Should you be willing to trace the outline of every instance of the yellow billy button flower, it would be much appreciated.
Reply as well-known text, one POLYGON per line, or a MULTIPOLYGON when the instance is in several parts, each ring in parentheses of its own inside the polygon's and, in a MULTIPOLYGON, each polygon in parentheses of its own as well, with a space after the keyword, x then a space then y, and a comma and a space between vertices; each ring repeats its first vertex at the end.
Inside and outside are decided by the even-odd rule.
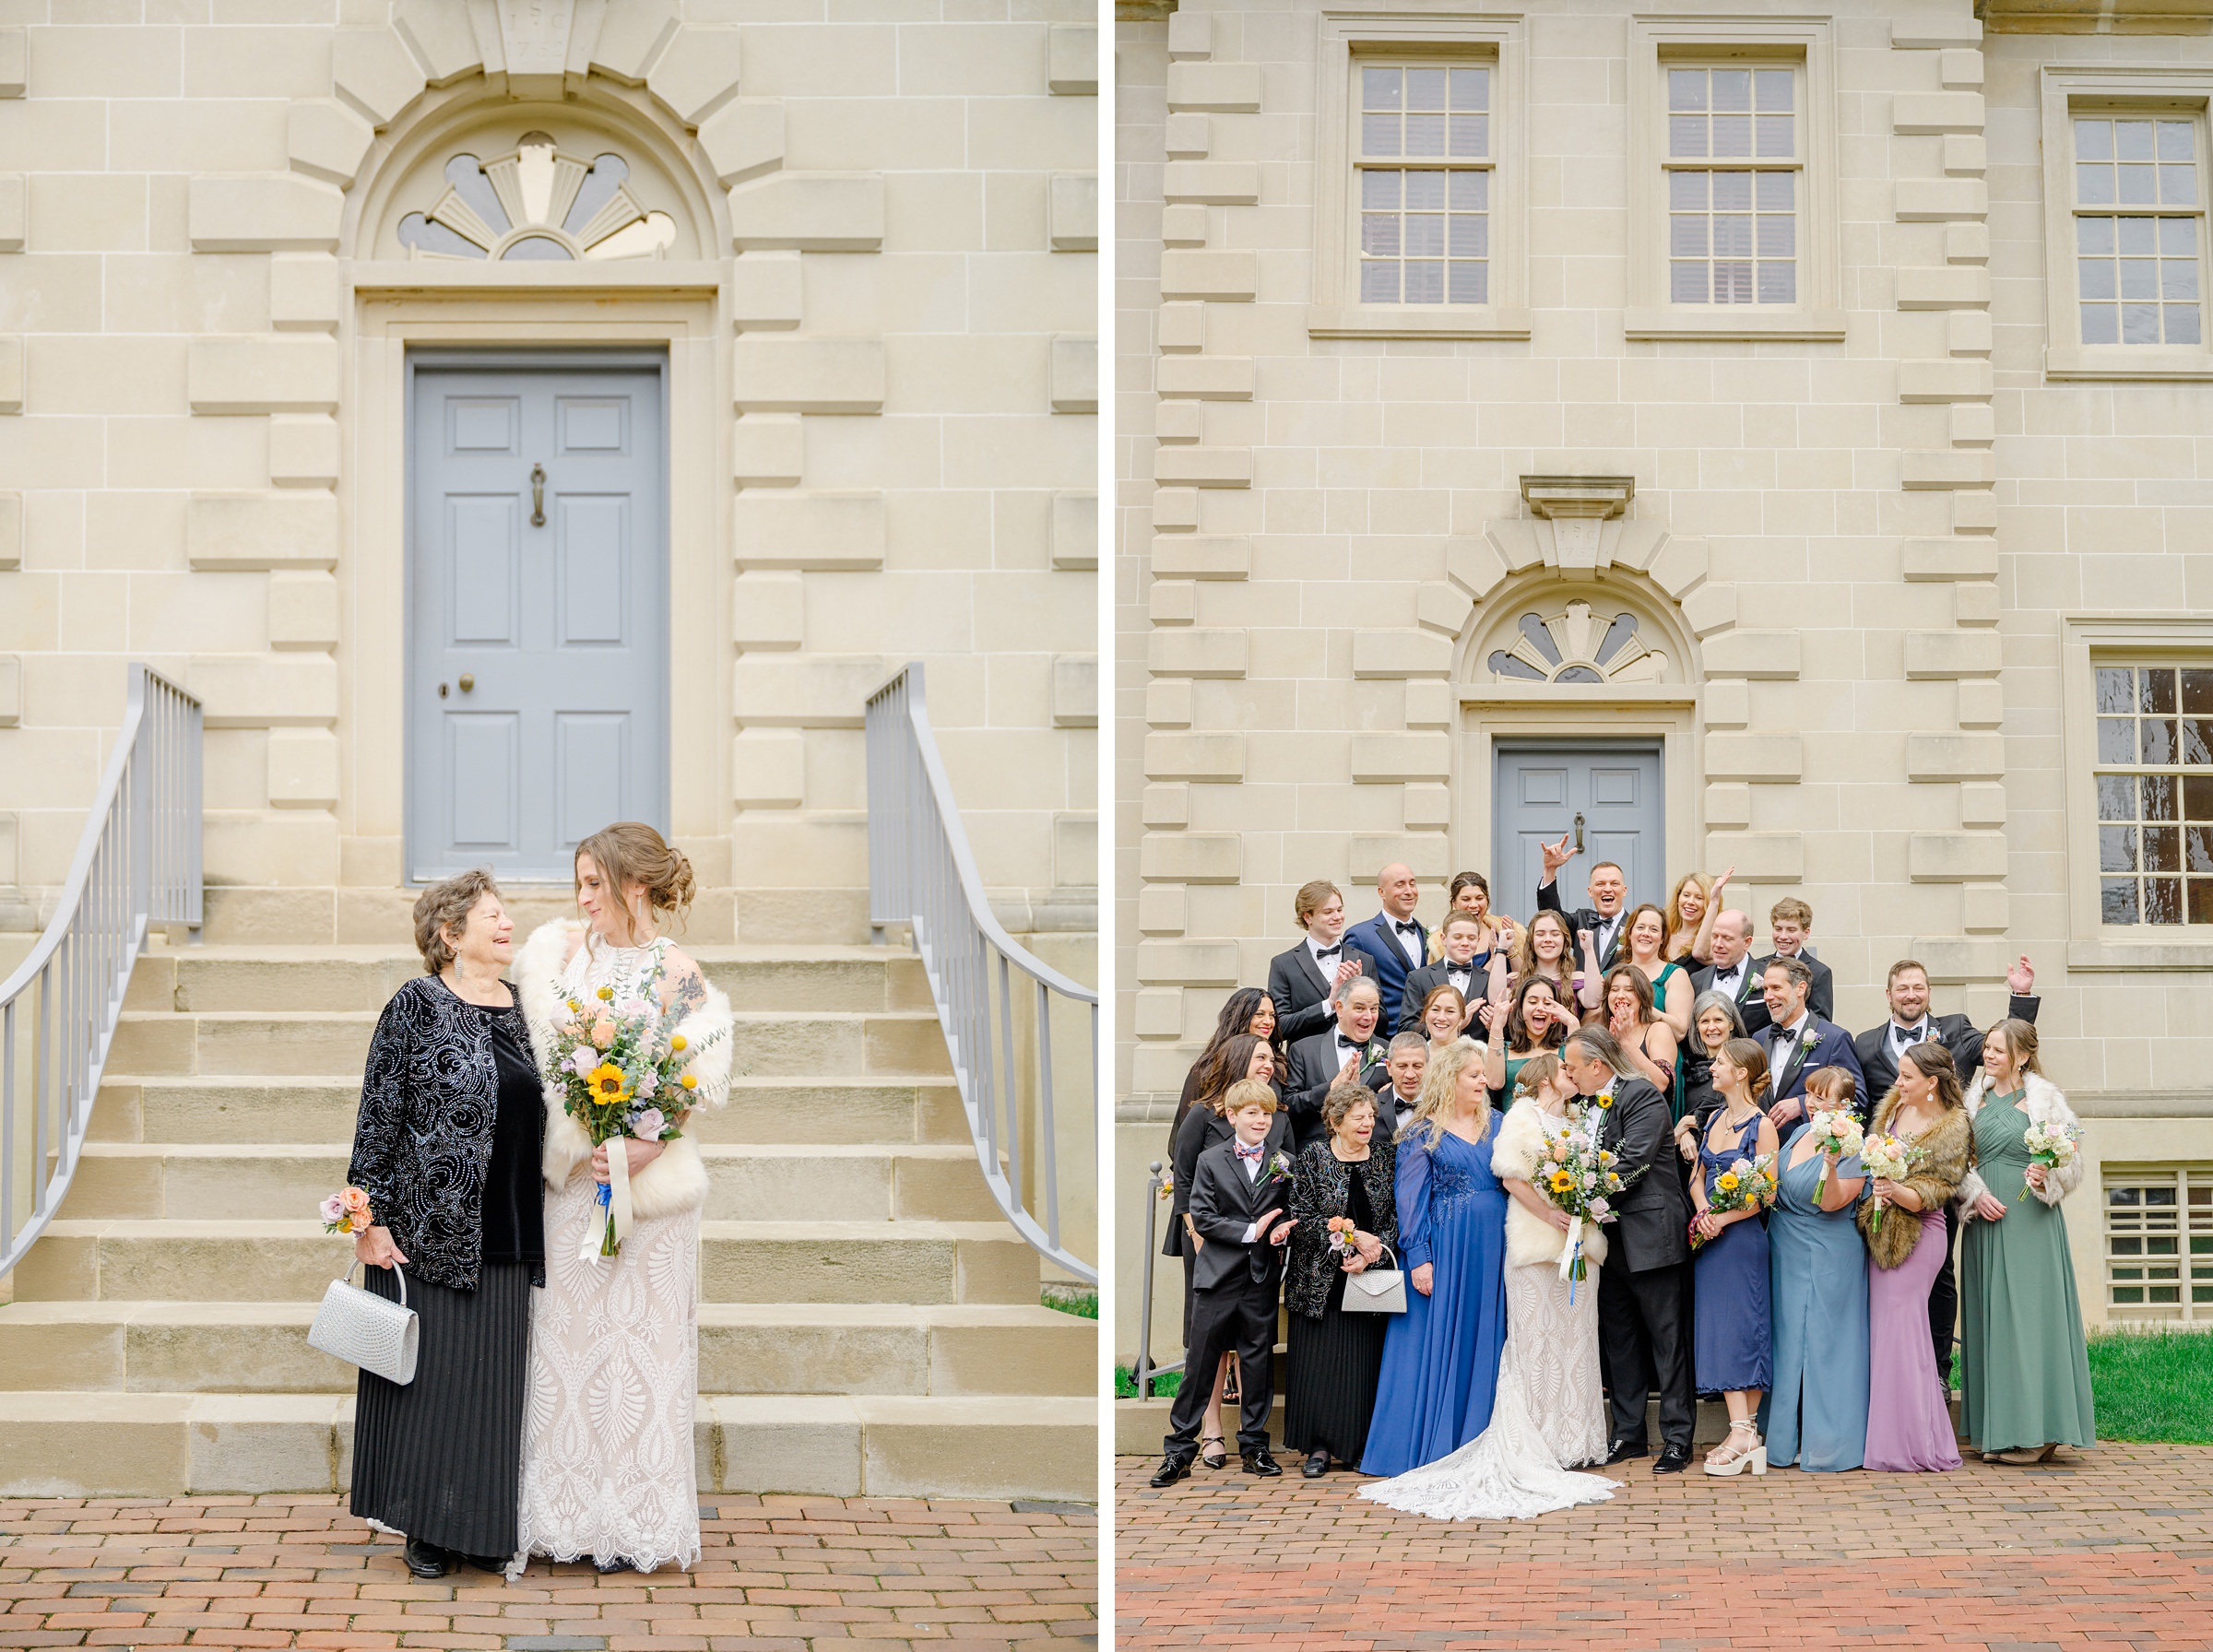
POLYGON ((595 1102, 603 1104, 624 1103, 631 1099, 631 1092, 622 1070, 612 1063, 603 1063, 589 1074, 586 1081, 595 1102))
POLYGON ((697 1085, 697 1080, 695 1076, 687 1072, 681 1076, 680 1082, 682 1088, 687 1091, 694 1090, 697 1085))
POLYGON ((573 1013, 581 1013, 583 1007, 580 1001, 572 998, 567 1001, 567 1008, 573 1013))
POLYGON ((670 1046, 672 1053, 681 1053, 687 1046, 687 1040, 680 1033, 671 1038, 670 1046))
POLYGON ((611 1002, 614 996, 612 986, 602 986, 597 991, 597 996, 601 1001, 611 1002))

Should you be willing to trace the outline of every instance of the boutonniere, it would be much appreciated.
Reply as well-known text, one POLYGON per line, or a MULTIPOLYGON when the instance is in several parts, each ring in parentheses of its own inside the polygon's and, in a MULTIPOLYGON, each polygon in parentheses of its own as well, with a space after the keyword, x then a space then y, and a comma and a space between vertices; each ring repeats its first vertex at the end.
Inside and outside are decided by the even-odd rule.
POLYGON ((1367 1047, 1364 1058, 1366 1062, 1372 1063, 1385 1061, 1388 1056, 1388 1048, 1378 1041, 1371 1041, 1367 1047))
POLYGON ((1810 1051, 1819 1043, 1819 1033, 1817 1028, 1810 1023, 1801 1032, 1800 1042, 1803 1048, 1810 1051))
POLYGON ((1609 1111, 1615 1102, 1613 1091, 1610 1087, 1600 1092, 1593 1099, 1597 1107, 1602 1111, 1609 1111))
POLYGON ((1291 1174, 1292 1164, 1289 1155, 1279 1150, 1266 1163, 1265 1172, 1271 1181, 1284 1179, 1291 1174))

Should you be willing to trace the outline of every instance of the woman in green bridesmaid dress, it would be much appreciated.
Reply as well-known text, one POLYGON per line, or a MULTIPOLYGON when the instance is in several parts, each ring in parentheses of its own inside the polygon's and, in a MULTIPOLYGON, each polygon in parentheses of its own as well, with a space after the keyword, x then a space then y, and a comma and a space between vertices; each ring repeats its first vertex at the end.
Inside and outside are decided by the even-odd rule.
POLYGON ((1478 1003, 1474 1017, 1485 1028, 1485 1083, 1490 1087, 1494 1107, 1503 1112, 1514 1092, 1521 1068, 1538 1055, 1557 1053, 1568 1035, 1581 1025, 1580 1016, 1556 996, 1555 984, 1545 976, 1527 974, 1516 984, 1509 1007, 1504 1009, 1486 1000, 1478 1003))
POLYGON ((2095 1443, 2094 1408, 2076 1283, 2061 1200, 2082 1179, 2081 1157, 2053 1167, 2033 1163, 2024 1137, 2031 1125, 2079 1127, 2062 1093, 2040 1071, 2036 1027, 2011 1018, 1995 1026, 1983 1042, 1982 1068, 1967 1097, 1979 1164, 1961 1186, 1959 1198, 1964 1222, 1961 1272, 1963 1415, 1968 1434, 1988 1459, 2020 1464, 2052 1460, 2060 1446, 2089 1446, 2095 1443))

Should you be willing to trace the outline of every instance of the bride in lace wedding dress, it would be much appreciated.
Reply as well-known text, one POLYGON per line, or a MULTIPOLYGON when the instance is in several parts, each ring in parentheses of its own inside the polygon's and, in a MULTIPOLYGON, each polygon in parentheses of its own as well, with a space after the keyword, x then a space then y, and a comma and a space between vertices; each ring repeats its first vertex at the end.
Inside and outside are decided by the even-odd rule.
MULTIPOLYGON (((550 1086, 544 1153, 546 1285, 533 1300, 522 1471, 519 1548, 507 1574, 519 1576, 533 1552, 564 1562, 589 1558, 603 1571, 651 1572, 669 1561, 688 1570, 701 1552, 692 1422, 697 1385, 697 1239, 707 1184, 704 1163, 687 1135, 659 1144, 628 1141, 629 1193, 634 1225, 613 1257, 596 1254, 608 1210, 598 1200, 607 1162, 550 1086)), ((589 927, 560 920, 539 927, 517 956, 515 975, 540 1071, 546 1070, 550 1029, 573 1002, 656 1000, 692 1047, 691 1108, 719 1106, 728 1096, 732 1020, 727 997, 707 984, 694 962, 656 932, 655 915, 689 903, 690 867, 650 827, 623 821, 585 841, 577 852, 578 901, 589 927)))
POLYGON ((1589 1277, 1572 1287, 1558 1276, 1565 1217, 1533 1192, 1532 1185, 1545 1134, 1567 1125, 1595 1137, 1597 1115, 1573 1117, 1568 1108, 1576 1090, 1553 1055, 1530 1059, 1519 1073, 1516 1102, 1499 1127, 1492 1160, 1494 1173, 1509 1188, 1505 1282, 1509 1321, 1492 1415, 1483 1434, 1448 1456, 1393 1478, 1361 1486, 1360 1495, 1396 1509, 1443 1519, 1533 1518, 1546 1512, 1608 1499, 1618 1481, 1569 1469, 1607 1456, 1607 1418, 1600 1378, 1597 1311, 1599 1268, 1606 1251, 1603 1232, 1586 1223, 1583 1242, 1589 1277))

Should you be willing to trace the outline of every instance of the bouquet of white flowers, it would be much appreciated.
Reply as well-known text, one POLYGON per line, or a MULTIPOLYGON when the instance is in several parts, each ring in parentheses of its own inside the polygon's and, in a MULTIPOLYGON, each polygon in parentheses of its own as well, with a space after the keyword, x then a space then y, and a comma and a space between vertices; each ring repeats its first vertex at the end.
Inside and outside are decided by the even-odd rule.
MULTIPOLYGON (((2024 1144, 2030 1150, 2031 1162, 2051 1169, 2071 1162, 2077 1153, 2077 1132, 2064 1125, 2056 1124, 2045 1125, 2030 1124, 2024 1134, 2024 1144)), ((2025 1183, 2021 1197, 2025 1196, 2029 1189, 2025 1183)))
MULTIPOLYGON (((1859 1154, 1870 1177, 1896 1182, 1903 1179, 1911 1165, 1923 1156, 1923 1150, 1911 1146, 1896 1136, 1869 1134, 1864 1138, 1859 1154)), ((1879 1231, 1886 1207, 1878 1192, 1875 1198, 1875 1212, 1870 1231, 1879 1231)))
MULTIPOLYGON (((1813 1114, 1810 1123, 1815 1146, 1822 1152, 1842 1158, 1857 1154, 1863 1150, 1864 1131, 1856 1119, 1848 1110, 1837 1109, 1818 1111, 1813 1114)), ((1824 1195, 1829 1165, 1825 1158, 1813 1197, 1817 1208, 1824 1195)))

